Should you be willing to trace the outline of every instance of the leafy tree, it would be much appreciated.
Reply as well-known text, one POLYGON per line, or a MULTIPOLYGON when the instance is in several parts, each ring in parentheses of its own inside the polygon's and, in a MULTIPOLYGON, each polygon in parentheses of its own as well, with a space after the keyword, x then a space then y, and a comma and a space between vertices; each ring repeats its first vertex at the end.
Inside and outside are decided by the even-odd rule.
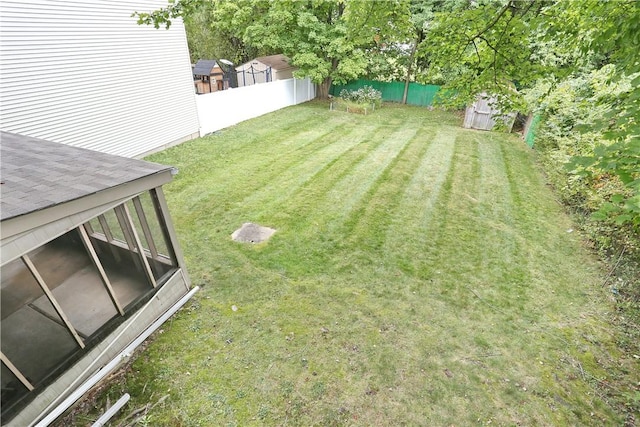
POLYGON ((541 74, 541 63, 530 60, 534 57, 533 47, 530 41, 541 22, 540 13, 545 3, 541 0, 503 1, 492 0, 488 1, 469 2, 465 8, 462 4, 449 11, 437 12, 429 30, 419 48, 419 55, 424 58, 426 67, 420 79, 430 80, 437 76, 445 80, 445 89, 451 89, 447 102, 452 105, 463 105, 469 103, 480 93, 486 91, 497 96, 500 105, 506 109, 513 109, 523 105, 522 98, 515 89, 515 84, 524 85, 531 83, 541 74))
POLYGON ((156 28, 164 27, 168 29, 174 20, 182 18, 184 22, 192 61, 203 58, 225 58, 237 64, 247 61, 257 56, 272 53, 248 44, 243 40, 242 29, 251 24, 254 18, 265 11, 267 2, 263 1, 239 0, 235 1, 221 0, 170 0, 167 7, 149 12, 134 12, 133 16, 137 17, 139 25, 152 25, 156 28))
POLYGON ((269 53, 248 45, 239 37, 225 25, 216 22, 212 2, 204 2, 196 8, 192 14, 184 17, 184 23, 188 42, 191 61, 195 62, 199 59, 223 58, 231 61, 236 64, 243 63, 258 56, 269 53))
POLYGON ((402 40, 409 26, 409 14, 408 1, 398 0, 375 2, 364 0, 311 0, 307 1, 285 0, 274 1, 222 0, 178 0, 166 8, 147 13, 136 13, 139 23, 169 26, 174 18, 192 16, 207 3, 212 17, 212 25, 235 36, 247 46, 262 50, 280 52, 290 58, 291 64, 298 68, 296 76, 307 77, 319 85, 319 98, 326 98, 332 82, 345 83, 364 74, 368 66, 367 50, 379 44, 402 40))
POLYGON ((615 72, 610 80, 622 84, 627 80, 632 80, 626 90, 614 92, 604 98, 598 103, 609 105, 608 111, 599 119, 595 121, 593 127, 603 135, 603 140, 598 143, 591 154, 574 158, 573 164, 578 172, 589 175, 598 174, 613 174, 626 186, 625 190, 614 195, 602 205, 599 214, 603 217, 614 217, 619 224, 629 223, 640 231, 640 49, 640 1, 606 1, 586 0, 580 3, 572 2, 558 4, 559 15, 572 20, 575 30, 574 34, 580 42, 582 54, 586 55, 596 52, 602 64, 615 64, 615 72), (570 6, 580 6, 577 10, 570 6))
MULTIPOLYGON (((406 103, 409 84, 412 80, 415 80, 415 70, 421 65, 420 62, 424 64, 426 48, 421 45, 425 42, 427 32, 433 24, 437 13, 459 11, 468 6, 469 0, 411 0, 410 5, 410 10, 411 34, 407 44, 408 48, 404 50, 405 66, 406 73, 404 77, 405 87, 402 103, 406 103), (418 50, 422 46, 422 54, 418 55, 418 50)), ((434 83, 435 78, 431 75, 431 80, 427 83, 434 83)))
POLYGON ((611 174, 593 171, 589 174, 568 173, 566 166, 569 160, 593 155, 595 149, 602 143, 603 135, 593 124, 610 111, 611 107, 606 101, 628 91, 630 86, 630 79, 619 81, 612 81, 616 67, 610 64, 598 69, 577 73, 561 81, 542 80, 531 90, 527 91, 527 95, 536 103, 536 109, 542 120, 536 131, 536 146, 546 170, 547 177, 554 186, 561 200, 573 210, 587 215, 596 210, 614 194, 631 194, 621 181, 611 174))

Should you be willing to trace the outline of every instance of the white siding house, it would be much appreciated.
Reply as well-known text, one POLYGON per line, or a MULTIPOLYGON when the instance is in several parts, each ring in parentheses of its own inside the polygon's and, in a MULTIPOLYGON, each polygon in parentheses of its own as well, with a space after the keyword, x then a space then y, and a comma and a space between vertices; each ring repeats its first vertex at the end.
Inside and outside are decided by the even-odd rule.
POLYGON ((0 5, 0 100, 0 126, 2 130, 70 145, 130 157, 137 157, 198 136, 199 124, 185 31, 181 21, 176 19, 169 30, 137 25, 132 13, 136 11, 145 12, 166 6, 166 0, 1 0, 0 5))

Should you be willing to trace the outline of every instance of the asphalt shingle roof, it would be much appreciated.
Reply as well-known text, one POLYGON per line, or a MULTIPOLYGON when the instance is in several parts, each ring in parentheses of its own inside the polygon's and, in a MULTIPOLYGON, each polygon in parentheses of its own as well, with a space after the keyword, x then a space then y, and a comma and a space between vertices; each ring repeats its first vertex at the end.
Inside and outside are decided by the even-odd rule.
POLYGON ((0 218, 4 220, 70 201, 170 169, 171 167, 134 159, 127 158, 6 132, 0 132, 0 218))
POLYGON ((198 60, 193 70, 193 75, 203 75, 207 76, 211 75, 212 71, 217 65, 216 60, 198 60))

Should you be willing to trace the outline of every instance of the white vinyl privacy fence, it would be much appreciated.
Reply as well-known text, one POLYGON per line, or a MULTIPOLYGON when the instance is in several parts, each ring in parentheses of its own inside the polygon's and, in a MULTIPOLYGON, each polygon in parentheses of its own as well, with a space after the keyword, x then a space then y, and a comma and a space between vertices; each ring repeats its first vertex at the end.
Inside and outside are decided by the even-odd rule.
POLYGON ((238 123, 285 107, 302 103, 315 98, 315 85, 308 79, 301 80, 297 79, 288 79, 225 90, 196 96, 196 100, 200 130, 200 136, 213 132, 238 123))

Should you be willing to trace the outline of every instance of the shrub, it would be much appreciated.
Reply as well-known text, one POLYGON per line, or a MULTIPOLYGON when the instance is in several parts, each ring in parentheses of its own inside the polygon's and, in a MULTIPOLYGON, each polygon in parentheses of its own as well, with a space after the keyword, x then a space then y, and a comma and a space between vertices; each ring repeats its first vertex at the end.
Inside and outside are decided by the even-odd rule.
POLYGON ((382 96, 381 92, 377 90, 370 86, 365 85, 361 88, 356 90, 350 90, 344 89, 340 91, 339 97, 345 101, 363 105, 373 105, 378 108, 382 103, 382 96))
MULTIPOLYGON (((536 112, 542 116, 536 135, 535 146, 549 181, 553 186, 561 201, 574 213, 581 226, 604 257, 612 260, 619 280, 615 286, 619 296, 637 305, 640 295, 640 203, 634 212, 633 207, 617 211, 611 208, 634 198, 633 188, 629 186, 616 174, 604 169, 580 164, 579 159, 592 157, 605 144, 612 144, 603 137, 603 130, 592 125, 605 116, 611 109, 610 105, 599 101, 608 99, 628 90, 630 79, 619 82, 611 81, 610 77, 614 71, 611 65, 572 76, 556 84, 551 82, 541 83, 529 92, 531 105, 536 105, 536 112)), ((628 316, 640 318, 640 310, 636 310, 628 316)))

